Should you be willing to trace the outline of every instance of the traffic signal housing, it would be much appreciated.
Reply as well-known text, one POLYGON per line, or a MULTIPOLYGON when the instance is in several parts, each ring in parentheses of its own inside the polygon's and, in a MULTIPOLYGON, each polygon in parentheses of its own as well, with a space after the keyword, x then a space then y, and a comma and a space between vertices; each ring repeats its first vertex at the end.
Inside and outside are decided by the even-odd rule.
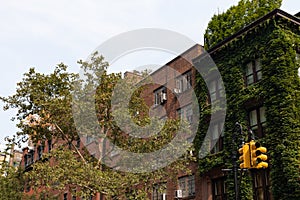
POLYGON ((243 169, 247 169, 251 167, 250 158, 250 152, 249 143, 247 143, 243 145, 242 148, 239 149, 239 153, 241 156, 239 158, 240 162, 241 160, 240 168, 243 169))
POLYGON ((259 142, 255 142, 254 140, 251 140, 249 144, 250 148, 251 166, 251 168, 258 168, 256 169, 267 168, 269 163, 265 162, 268 158, 264 153, 268 152, 267 151, 266 147, 262 147, 259 142))

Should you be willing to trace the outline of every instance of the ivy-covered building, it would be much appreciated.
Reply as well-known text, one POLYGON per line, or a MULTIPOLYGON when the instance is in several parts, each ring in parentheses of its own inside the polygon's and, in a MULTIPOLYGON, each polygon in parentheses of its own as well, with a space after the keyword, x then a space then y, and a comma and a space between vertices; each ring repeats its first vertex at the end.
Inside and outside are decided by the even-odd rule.
MULTIPOLYGON (((240 187, 240 195, 241 199, 267 200, 272 199, 300 199, 300 83, 299 70, 300 64, 299 60, 300 46, 300 23, 299 14, 294 16, 281 10, 276 9, 255 21, 209 49, 207 51, 216 64, 218 68, 210 71, 219 70, 223 81, 226 93, 226 119, 222 130, 222 124, 218 124, 218 120, 214 121, 216 134, 220 136, 216 144, 216 148, 212 148, 209 155, 199 160, 199 166, 202 182, 202 199, 234 199, 234 183, 233 172, 221 169, 232 169, 232 148, 236 148, 237 154, 241 139, 247 142, 252 137, 248 130, 252 129, 256 140, 268 149, 267 154, 269 167, 265 169, 253 169, 243 172, 240 187), (233 136, 237 131, 236 122, 241 123, 244 135, 238 135, 238 140, 233 144, 232 140, 233 136)), ((195 141, 196 147, 200 148, 207 131, 207 127, 202 126, 210 120, 211 112, 218 112, 218 109, 211 109, 210 104, 214 101, 224 101, 225 95, 221 93, 220 84, 213 78, 209 79, 209 73, 206 84, 200 74, 196 79, 201 113, 198 137, 195 141), (210 89, 210 94, 215 94, 209 98, 207 84, 210 89)), ((193 60, 196 67, 202 65, 205 55, 203 54, 193 60)))

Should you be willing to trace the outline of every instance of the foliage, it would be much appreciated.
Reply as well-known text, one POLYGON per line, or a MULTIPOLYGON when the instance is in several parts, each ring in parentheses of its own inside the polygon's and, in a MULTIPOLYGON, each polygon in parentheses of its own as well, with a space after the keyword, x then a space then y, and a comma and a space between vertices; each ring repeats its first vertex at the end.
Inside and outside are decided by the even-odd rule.
MULTIPOLYGON (((0 200, 2 200, 21 199, 23 195, 23 192, 22 192, 24 184, 23 175, 22 169, 18 169, 13 166, 10 166, 9 163, 4 161, 5 162, 0 163, 0 192, 1 190, 0 200)), ((7 149, 3 152, 1 152, 2 156, 3 155, 9 156, 10 154, 11 145, 9 144, 7 149)))
POLYGON ((205 48, 208 49, 212 47, 226 38, 232 35, 241 29, 248 25, 255 20, 263 16, 276 8, 280 8, 282 0, 240 0, 238 5, 230 7, 226 12, 216 15, 214 15, 208 25, 204 35, 205 41, 205 48))
MULTIPOLYGON (((107 74, 108 63, 95 52, 89 62, 78 61, 86 79, 79 79, 81 75, 67 72, 67 66, 61 63, 57 66, 53 73, 46 75, 37 72, 31 68, 18 85, 16 93, 9 97, 0 97, 6 104, 6 108, 18 108, 17 120, 21 123, 17 124, 21 130, 17 135, 30 137, 36 145, 52 138, 55 147, 48 155, 44 154, 43 159, 34 163, 31 170, 27 170, 25 174, 26 179, 37 193, 45 192, 50 194, 56 191, 62 191, 67 187, 71 191, 77 188, 75 196, 88 196, 98 193, 104 194, 107 199, 122 199, 126 195, 133 199, 147 199, 154 183, 164 181, 169 178, 176 175, 178 171, 184 170, 188 171, 186 167, 192 158, 188 154, 174 162, 169 166, 151 172, 135 173, 117 171, 103 164, 109 154, 99 141, 103 138, 108 139, 118 146, 127 150, 140 153, 152 152, 162 147, 173 137, 172 133, 178 130, 188 131, 175 120, 167 121, 164 125, 153 122, 148 130, 153 132, 160 126, 160 133, 145 139, 132 139, 116 122, 116 118, 121 119, 123 124, 127 125, 128 115, 135 122, 132 131, 141 127, 148 125, 151 120, 147 114, 149 109, 140 97, 143 87, 135 84, 134 80, 129 80, 130 84, 126 84, 119 73, 107 74), (78 148, 75 144, 79 137, 78 134, 94 138, 95 147, 101 155, 97 157, 91 156, 86 148, 78 148), (31 114, 40 116, 35 121, 31 121, 26 118, 31 114), (123 106, 126 96, 130 96, 129 108, 123 106), (93 115, 96 110, 96 124, 98 128, 94 129, 93 115), (111 99, 115 95, 114 101, 111 99)), ((140 160, 140 163, 149 164, 150 160, 140 160)))
POLYGON ((12 118, 19 121, 18 127, 22 130, 17 134, 18 136, 22 137, 30 136, 31 140, 36 143, 38 141, 45 138, 50 139, 53 137, 60 139, 64 139, 72 141, 77 137, 74 125, 73 124, 71 114, 71 97, 70 92, 73 88, 72 82, 74 82, 78 76, 77 75, 66 71, 67 66, 61 63, 57 66, 52 74, 47 75, 36 72, 34 68, 30 68, 28 73, 25 73, 22 81, 17 84, 16 94, 9 97, 0 97, 1 100, 6 103, 4 108, 5 110, 10 108, 17 109, 16 118, 12 118), (31 115, 38 115, 43 120, 38 120, 39 126, 28 126, 25 118, 31 115), (63 135, 61 131, 56 130, 54 131, 50 128, 50 124, 54 125, 59 124, 61 130, 67 135, 63 135))
MULTIPOLYGON (((300 65, 296 60, 296 51, 299 50, 300 38, 299 28, 289 21, 278 16, 266 21, 247 33, 240 37, 223 46, 211 55, 218 67, 223 79, 226 91, 227 107, 227 113, 225 125, 224 140, 224 150, 218 154, 199 160, 199 164, 202 173, 206 172, 216 167, 221 166, 225 168, 230 168, 231 159, 230 155, 232 147, 231 141, 232 135, 235 131, 235 122, 240 122, 245 127, 249 127, 247 114, 253 107, 263 105, 266 109, 266 113, 267 123, 264 137, 256 139, 267 147, 269 160, 271 185, 272 193, 274 199, 300 199, 300 193, 299 170, 300 164, 299 160, 300 154, 299 145, 300 131, 299 127, 300 123, 300 119, 299 114, 300 110, 300 94, 299 96, 300 80, 298 74, 298 69, 300 65), (244 82, 245 67, 248 62, 260 57, 263 77, 258 83, 248 86, 244 82)), ((207 110, 209 106, 203 97, 207 96, 205 89, 206 87, 201 77, 197 77, 198 89, 202 110, 207 110)), ((241 191, 243 199, 252 199, 251 182, 246 180, 251 180, 249 174, 244 179, 242 184, 241 191)), ((233 199, 233 177, 229 174, 227 181, 227 188, 229 199, 233 199)), ((205 132, 205 128, 201 127, 195 146, 198 146, 203 139, 205 132)), ((210 115, 202 116, 207 119, 210 115)))

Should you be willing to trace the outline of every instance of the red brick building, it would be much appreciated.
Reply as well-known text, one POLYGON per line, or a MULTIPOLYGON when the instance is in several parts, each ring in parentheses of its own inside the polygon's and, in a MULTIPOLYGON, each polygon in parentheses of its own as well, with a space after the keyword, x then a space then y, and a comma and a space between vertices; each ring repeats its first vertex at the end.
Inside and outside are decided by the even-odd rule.
MULTIPOLYGON (((146 103, 154 114, 161 119, 171 118, 172 119, 178 119, 182 118, 191 123, 196 120, 195 113, 193 113, 192 98, 192 94, 195 83, 195 77, 196 71, 192 64, 192 59, 198 56, 202 53, 203 49, 200 45, 195 45, 164 65, 149 75, 154 83, 150 84, 145 90, 142 95, 146 103)), ((152 200, 183 199, 190 199, 201 200, 201 194, 199 188, 201 187, 199 174, 197 173, 198 165, 197 163, 192 163, 188 166, 191 170, 192 174, 188 176, 186 172, 181 172, 178 176, 176 181, 172 180, 166 180, 163 182, 153 186, 153 191, 151 195, 152 200), (165 189, 164 191, 159 191, 159 187, 162 183, 165 189)))

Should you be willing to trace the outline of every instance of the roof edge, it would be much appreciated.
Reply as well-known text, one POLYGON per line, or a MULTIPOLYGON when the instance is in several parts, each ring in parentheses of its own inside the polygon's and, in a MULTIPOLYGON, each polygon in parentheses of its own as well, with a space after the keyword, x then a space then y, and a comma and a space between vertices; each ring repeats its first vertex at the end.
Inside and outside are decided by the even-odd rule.
POLYGON ((272 18, 272 17, 277 15, 278 16, 288 19, 292 21, 300 26, 300 20, 299 18, 284 11, 280 9, 274 9, 274 10, 265 15, 258 19, 254 21, 245 27, 241 29, 237 32, 221 41, 211 48, 206 51, 209 53, 213 53, 217 50, 224 45, 228 43, 232 40, 240 36, 246 32, 254 28, 260 24, 268 19, 272 18))

